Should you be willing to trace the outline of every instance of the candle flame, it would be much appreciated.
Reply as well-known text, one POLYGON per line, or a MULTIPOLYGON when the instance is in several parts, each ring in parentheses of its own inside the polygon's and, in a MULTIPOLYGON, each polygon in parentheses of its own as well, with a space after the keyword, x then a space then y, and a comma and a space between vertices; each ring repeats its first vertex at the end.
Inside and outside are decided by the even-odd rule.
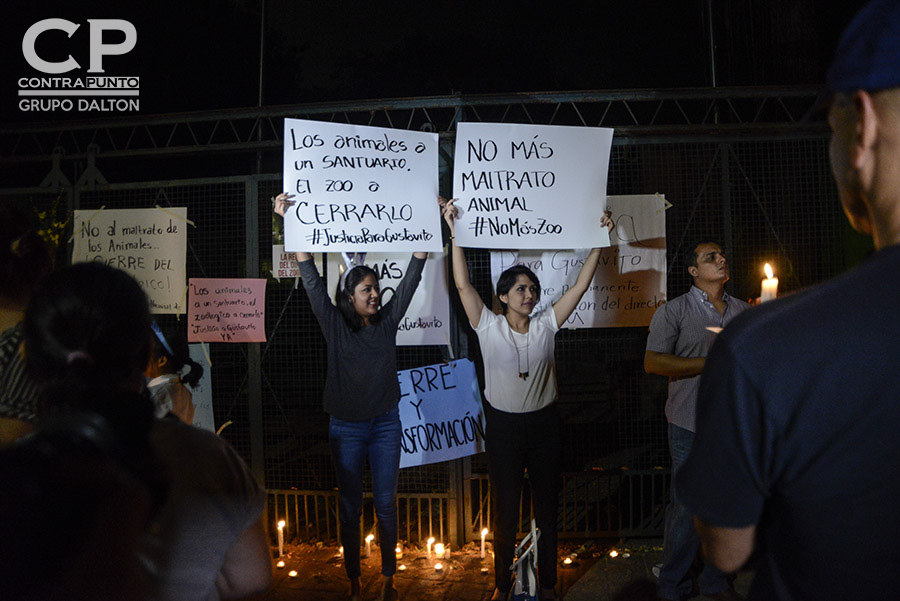
POLYGON ((283 561, 278 561, 276 565, 276 567, 280 569, 285 567, 285 562, 283 561))
POLYGON ((443 567, 441 563, 436 563, 435 566, 435 570, 438 571, 442 570, 443 567))
POLYGON ((485 537, 488 533, 489 532, 487 528, 484 528, 481 532, 481 536, 485 537))
POLYGON ((766 275, 767 279, 772 279, 774 276, 773 271, 771 267, 768 263, 766 263, 764 268, 766 275))
POLYGON ((291 570, 288 574, 289 577, 292 578, 296 578, 298 574, 297 571, 293 570, 291 570))
POLYGON ((564 565, 568 565, 572 563, 572 561, 571 557, 566 557, 563 561, 564 565))
POLYGON ((618 551, 614 549, 609 552, 610 557, 614 558, 618 556, 618 551))
POLYGON ((427 540, 427 544, 430 545, 434 543, 435 541, 436 540, 432 537, 431 537, 427 540))
POLYGON ((441 543, 437 543, 435 546, 435 553, 439 556, 443 555, 444 551, 444 545, 441 543))
POLYGON ((286 523, 284 520, 280 520, 278 523, 278 529, 282 529, 285 527, 286 523))
POLYGON ((401 571, 405 571, 406 569, 406 568, 405 564, 401 564, 398 566, 398 570, 401 571))
POLYGON ((375 538, 373 534, 370 534, 365 537, 366 542, 370 542, 374 540, 374 538, 375 538))

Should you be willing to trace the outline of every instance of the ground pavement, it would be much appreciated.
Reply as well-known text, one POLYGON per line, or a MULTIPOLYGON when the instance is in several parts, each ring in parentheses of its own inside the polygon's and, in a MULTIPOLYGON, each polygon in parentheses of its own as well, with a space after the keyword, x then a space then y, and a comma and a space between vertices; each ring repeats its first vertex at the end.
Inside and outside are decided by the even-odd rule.
MULTIPOLYGON (((592 541, 584 544, 561 541, 559 550, 560 562, 558 591, 566 601, 656 601, 656 580, 652 573, 652 567, 660 561, 662 540, 639 541, 592 541), (562 564, 566 557, 574 560, 569 564, 562 564)), ((471 543, 461 549, 452 549, 449 559, 428 558, 424 549, 406 549, 397 563, 406 569, 398 572, 394 580, 402 601, 489 601, 493 588, 493 570, 489 542, 486 558, 482 560, 478 543, 471 543), (434 569, 438 561, 443 564, 440 572, 434 569)), ((285 545, 284 567, 275 569, 275 586, 263 599, 268 601, 344 601, 347 597, 347 580, 337 545, 317 544, 285 545)), ((362 559, 362 601, 373 601, 379 598, 381 584, 379 551, 373 546, 371 557, 362 559)), ((734 585, 738 592, 746 595, 752 575, 742 572, 734 585)))

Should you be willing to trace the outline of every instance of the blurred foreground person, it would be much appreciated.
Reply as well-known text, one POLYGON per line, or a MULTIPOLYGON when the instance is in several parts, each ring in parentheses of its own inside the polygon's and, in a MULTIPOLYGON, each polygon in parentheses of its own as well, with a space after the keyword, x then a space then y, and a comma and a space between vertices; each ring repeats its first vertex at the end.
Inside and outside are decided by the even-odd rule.
MULTIPOLYGON (((236 599, 267 589, 271 580, 270 552, 261 516, 266 494, 253 479, 246 465, 227 443, 211 433, 188 426, 173 416, 155 420, 153 405, 144 386, 143 372, 149 361, 152 332, 147 299, 135 280, 125 273, 96 263, 84 263, 65 268, 52 275, 32 299, 25 317, 25 347, 29 371, 46 387, 40 410, 41 436, 46 422, 67 424, 85 415, 105 424, 116 443, 107 446, 106 455, 124 465, 144 486, 150 504, 149 519, 137 545, 137 553, 147 577, 148 598, 164 600, 236 599)), ((118 537, 118 516, 104 513, 100 516, 109 526, 86 530, 83 538, 100 546, 109 537, 118 537)), ((102 571, 104 567, 84 560, 90 572, 102 571)), ((98 589, 109 584, 98 577, 95 583, 98 589)))
POLYGON ((699 393, 696 439, 692 454, 676 478, 683 501, 694 514, 706 556, 724 571, 738 569, 758 546, 760 561, 749 597, 770 600, 795 599, 898 599, 895 567, 900 564, 900 549, 894 539, 900 531, 900 477, 900 380, 897 345, 900 324, 900 162, 900 1, 878 0, 867 5, 844 32, 827 79, 833 98, 830 111, 832 167, 846 216, 855 229, 873 237, 876 252, 854 270, 810 290, 772 301, 741 315, 718 336, 707 361, 699 393))
POLYGON ((52 252, 50 246, 40 237, 32 218, 23 210, 10 205, 2 205, 0 209, 0 447, 7 445, 34 428, 38 390, 26 373, 21 348, 23 334, 21 325, 28 300, 35 289, 52 269, 52 252))

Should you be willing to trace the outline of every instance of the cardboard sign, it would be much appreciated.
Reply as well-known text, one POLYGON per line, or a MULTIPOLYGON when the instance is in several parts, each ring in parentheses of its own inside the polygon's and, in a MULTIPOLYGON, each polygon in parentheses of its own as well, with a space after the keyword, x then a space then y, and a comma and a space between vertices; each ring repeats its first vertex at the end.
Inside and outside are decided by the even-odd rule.
POLYGON ((605 247, 609 245, 608 231, 599 224, 606 205, 607 175, 613 130, 608 128, 479 123, 458 123, 454 162, 454 196, 460 215, 455 228, 456 242, 462 247, 536 249, 559 249, 605 247))
POLYGON ((237 279, 191 278, 189 282, 188 313, 188 342, 265 342, 265 279, 237 279))
POLYGON ((72 263, 96 261, 127 271, 138 281, 146 293, 153 313, 166 314, 184 314, 187 213, 187 208, 100 210, 74 210, 73 248, 72 263))
MULTIPOLYGON (((430 253, 424 266, 420 283, 404 316, 399 323, 396 341, 401 346, 445 345, 449 343, 449 295, 446 268, 446 253, 430 253)), ((375 253, 367 253, 363 263, 375 270, 379 277, 383 305, 390 301, 396 288, 404 278, 411 254, 375 253)), ((328 281, 336 283, 331 288, 335 288, 343 269, 343 261, 340 255, 329 253, 327 257, 328 281)))
POLYGON ((368 252, 441 251, 441 222, 438 204, 438 135, 429 133, 293 119, 284 119, 284 190, 294 195, 295 204, 285 213, 285 251, 368 252))
MULTIPOLYGON (((600 262, 588 289, 563 327, 577 328, 600 327, 627 327, 648 326, 656 308, 667 299, 666 279, 665 198, 661 195, 630 195, 626 196, 609 196, 608 201, 616 225, 610 234, 612 246, 601 249, 600 262)), ((534 271, 540 281, 542 292, 536 311, 556 302, 575 281, 589 251, 499 251, 491 253, 492 280, 496 282, 502 272, 513 265, 524 264, 534 271)))
POLYGON ((484 451, 485 425, 474 364, 466 358, 448 363, 432 365, 398 372, 401 394, 399 408, 402 425, 400 468, 452 460, 484 451))

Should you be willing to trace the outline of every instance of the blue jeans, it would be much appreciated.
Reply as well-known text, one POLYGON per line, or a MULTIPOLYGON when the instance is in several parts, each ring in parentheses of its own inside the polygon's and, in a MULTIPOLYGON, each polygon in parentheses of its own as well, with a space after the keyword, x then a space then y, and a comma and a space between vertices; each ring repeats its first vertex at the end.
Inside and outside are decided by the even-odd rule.
POLYGON ((365 463, 368 455, 372 477, 375 512, 378 520, 383 576, 393 576, 396 570, 396 550, 398 525, 396 496, 401 448, 401 425, 398 406, 385 413, 365 421, 346 421, 331 417, 329 432, 330 444, 338 481, 339 499, 340 540, 344 548, 345 569, 350 579, 360 578, 360 548, 361 544, 360 521, 362 506, 365 463))
MULTIPOLYGON (((694 433, 670 423, 667 428, 672 466, 671 503, 666 507, 663 556, 658 582, 660 596, 669 599, 684 599, 690 596, 692 591, 692 583, 689 572, 698 552, 700 544, 699 537, 694 527, 693 516, 680 502, 677 493, 675 476, 688 457, 694 440, 694 433)), ((724 591, 730 587, 725 574, 710 564, 705 564, 698 578, 699 591, 701 595, 709 595, 724 591)))

